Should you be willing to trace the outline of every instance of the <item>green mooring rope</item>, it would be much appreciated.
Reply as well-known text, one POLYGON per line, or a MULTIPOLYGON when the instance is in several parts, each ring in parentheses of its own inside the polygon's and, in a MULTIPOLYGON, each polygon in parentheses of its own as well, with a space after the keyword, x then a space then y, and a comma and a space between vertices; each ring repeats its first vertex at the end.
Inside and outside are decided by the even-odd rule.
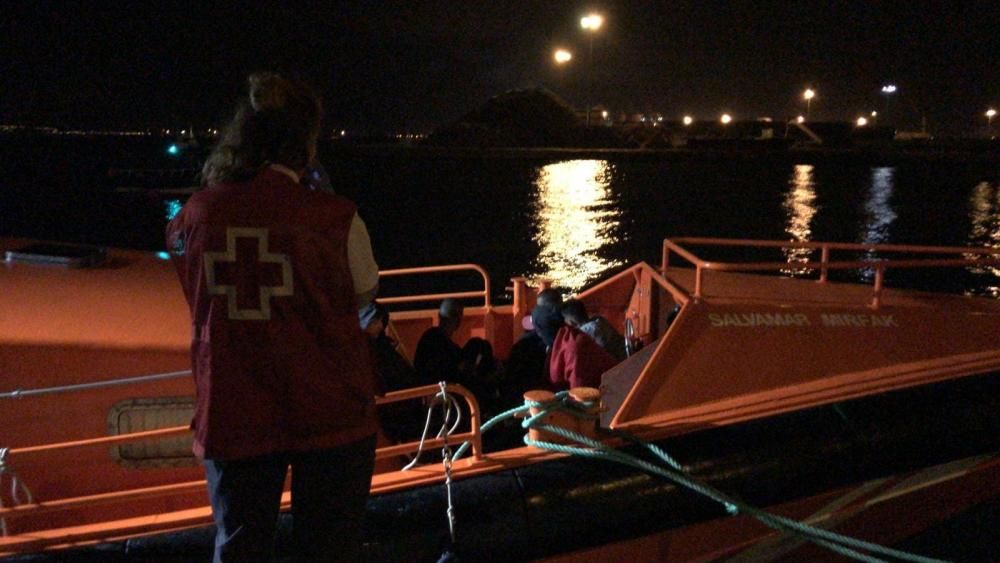
MULTIPOLYGON (((782 532, 798 534, 805 539, 856 560, 867 562, 885 561, 862 552, 866 551, 900 560, 921 563, 942 563, 942 560, 925 557, 875 544, 805 524, 796 520, 773 514, 744 503, 692 478, 678 462, 657 446, 620 431, 612 433, 644 448, 669 467, 664 467, 639 458, 567 429, 542 423, 543 419, 554 411, 562 411, 579 418, 596 419, 595 415, 585 412, 589 404, 567 402, 568 392, 564 391, 556 394, 551 402, 541 403, 527 401, 522 405, 499 414, 482 425, 481 432, 485 432, 501 422, 534 408, 541 410, 522 421, 522 428, 542 430, 576 442, 578 446, 531 440, 526 433, 524 444, 546 450, 621 463, 665 478, 721 504, 730 515, 743 513, 753 517, 767 526, 782 532)), ((468 450, 470 443, 466 442, 455 452, 454 459, 458 459, 468 450)))

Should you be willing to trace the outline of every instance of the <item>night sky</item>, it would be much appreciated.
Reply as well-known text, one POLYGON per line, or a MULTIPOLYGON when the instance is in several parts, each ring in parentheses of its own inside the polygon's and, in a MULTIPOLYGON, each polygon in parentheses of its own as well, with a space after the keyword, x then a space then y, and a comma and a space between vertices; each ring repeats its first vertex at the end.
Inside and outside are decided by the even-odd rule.
POLYGON ((1000 106, 1000 2, 924 1, 647 1, 455 0, 280 2, 58 2, 6 0, 0 7, 0 124, 117 128, 211 126, 223 122, 253 69, 275 69, 307 80, 324 96, 330 128, 369 133, 427 131, 460 117, 493 96, 511 89, 545 86, 574 105, 583 105, 588 97, 616 112, 661 112, 669 120, 688 114, 711 120, 726 110, 741 120, 769 116, 779 119, 805 112, 801 93, 808 85, 818 92, 811 105, 812 119, 849 119, 887 106, 879 87, 891 81, 900 89, 889 102, 890 113, 901 126, 916 126, 924 114, 932 131, 963 132, 985 124, 985 109, 1000 106), (604 14, 606 24, 593 38, 593 88, 588 88, 588 35, 580 28, 579 19, 591 10, 604 14), (557 45, 574 51, 574 60, 560 68, 551 61, 557 45))

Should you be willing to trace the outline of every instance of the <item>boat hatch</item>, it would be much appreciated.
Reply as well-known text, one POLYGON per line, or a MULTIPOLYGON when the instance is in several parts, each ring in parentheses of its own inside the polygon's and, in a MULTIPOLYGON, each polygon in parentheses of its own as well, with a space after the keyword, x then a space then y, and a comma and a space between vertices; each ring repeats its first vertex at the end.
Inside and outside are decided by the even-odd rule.
MULTIPOLYGON (((192 397, 157 397, 124 400, 115 404, 110 411, 108 417, 108 434, 113 436, 175 427, 189 424, 194 414, 194 401, 192 397)), ((192 436, 183 436, 155 439, 119 444, 111 448, 111 456, 122 466, 132 468, 153 468, 190 466, 198 465, 192 453, 192 436)))
POLYGON ((107 256, 107 249, 98 246, 46 243, 32 243, 22 247, 5 251, 5 261, 9 263, 28 263, 57 265, 72 268, 97 267, 103 264, 107 256))

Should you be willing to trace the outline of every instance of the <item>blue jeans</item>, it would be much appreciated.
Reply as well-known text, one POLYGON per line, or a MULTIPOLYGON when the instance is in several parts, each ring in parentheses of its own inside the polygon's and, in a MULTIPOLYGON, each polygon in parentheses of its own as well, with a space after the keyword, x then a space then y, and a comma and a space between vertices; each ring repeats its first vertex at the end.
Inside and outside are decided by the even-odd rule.
POLYGON ((274 559, 274 546, 281 496, 288 467, 292 467, 292 526, 296 555, 301 561, 339 561, 356 560, 360 554, 363 521, 374 464, 375 436, 345 446, 317 451, 282 453, 240 460, 204 460, 209 495, 217 530, 215 544, 214 561, 270 561, 274 559))

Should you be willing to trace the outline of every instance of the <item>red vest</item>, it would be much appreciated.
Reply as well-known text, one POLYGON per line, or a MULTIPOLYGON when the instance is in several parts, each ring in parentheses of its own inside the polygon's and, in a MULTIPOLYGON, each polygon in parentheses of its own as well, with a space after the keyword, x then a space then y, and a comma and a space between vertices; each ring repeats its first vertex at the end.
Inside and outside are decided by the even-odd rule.
POLYGON ((583 387, 600 388, 601 376, 618 362, 592 338, 576 328, 566 325, 559 329, 550 350, 549 365, 549 379, 554 390, 562 390, 583 387))
POLYGON ((271 453, 335 447, 375 434, 374 377, 366 340, 359 326, 352 277, 348 266, 347 237, 356 206, 340 196, 307 190, 279 172, 267 168, 249 182, 214 185, 193 195, 167 228, 167 242, 189 305, 193 326, 191 354, 196 390, 196 411, 192 423, 195 454, 202 458, 235 459, 271 453))

